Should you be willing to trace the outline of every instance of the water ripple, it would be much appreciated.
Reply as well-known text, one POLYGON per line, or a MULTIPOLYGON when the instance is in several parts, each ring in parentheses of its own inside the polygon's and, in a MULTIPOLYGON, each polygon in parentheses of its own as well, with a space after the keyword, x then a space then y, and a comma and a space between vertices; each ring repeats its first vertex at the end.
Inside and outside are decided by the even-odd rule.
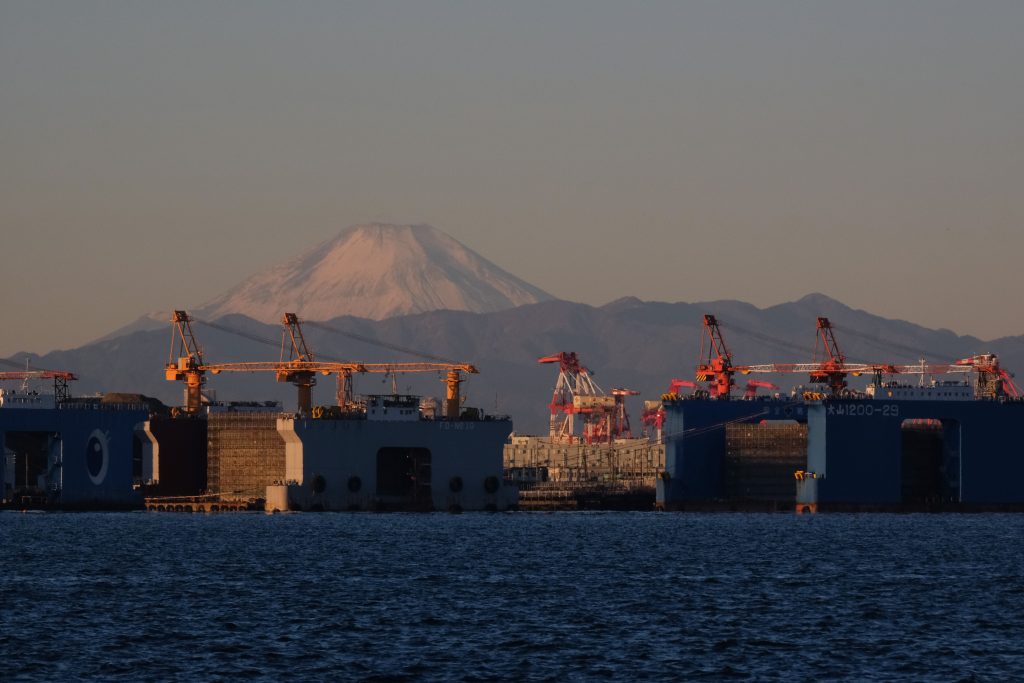
POLYGON ((226 515, 1 513, 0 526, 0 678, 7 680, 230 680, 331 679, 369 681, 601 680, 801 680, 822 679, 1005 680, 1024 678, 1024 600, 1024 515, 722 515, 613 513, 226 515))

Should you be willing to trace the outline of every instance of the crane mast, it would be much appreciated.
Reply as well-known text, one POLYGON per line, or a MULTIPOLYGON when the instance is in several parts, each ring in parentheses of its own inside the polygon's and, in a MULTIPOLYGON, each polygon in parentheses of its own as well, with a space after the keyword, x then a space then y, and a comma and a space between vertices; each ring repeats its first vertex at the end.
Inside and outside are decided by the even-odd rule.
POLYGON ((312 388, 316 383, 316 372, 309 369, 294 369, 293 365, 305 363, 314 364, 314 358, 306 343, 298 316, 294 313, 285 312, 282 318, 283 331, 282 336, 281 359, 282 367, 276 373, 276 381, 281 382, 290 382, 296 386, 298 395, 297 400, 298 412, 303 415, 309 415, 312 410, 312 388), (286 360, 285 355, 286 348, 288 352, 286 360))
POLYGON ((205 365, 201 348, 196 339, 191 326, 192 319, 186 311, 175 310, 172 315, 172 334, 169 360, 165 367, 165 378, 169 381, 185 381, 185 412, 194 413, 200 409, 202 398, 202 387, 205 383, 205 365))
POLYGON ((811 383, 827 384, 834 395, 840 394, 847 386, 846 377, 845 356, 841 351, 836 340, 831 322, 825 317, 817 317, 817 324, 818 333, 813 361, 820 366, 809 373, 811 383))
POLYGON ((697 381, 706 381, 710 382, 708 391, 713 399, 729 400, 731 390, 734 385, 733 376, 735 371, 732 364, 732 356, 725 344, 718 322, 713 315, 705 314, 703 321, 700 355, 701 361, 697 366, 695 376, 697 381))

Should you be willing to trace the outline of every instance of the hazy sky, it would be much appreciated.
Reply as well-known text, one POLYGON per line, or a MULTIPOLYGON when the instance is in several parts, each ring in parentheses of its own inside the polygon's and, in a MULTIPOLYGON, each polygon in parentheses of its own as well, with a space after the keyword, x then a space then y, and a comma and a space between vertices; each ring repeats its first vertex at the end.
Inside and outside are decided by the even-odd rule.
POLYGON ((763 307, 819 291, 874 313, 986 337, 1024 333, 1024 2, 859 1, 751 2, 423 2, 116 2, 0 1, 0 301, 5 320, 0 353, 74 347, 154 309, 198 306, 256 270, 295 254, 351 224, 373 221, 431 223, 517 275, 561 298, 599 304, 624 295, 672 302, 738 298, 763 307))

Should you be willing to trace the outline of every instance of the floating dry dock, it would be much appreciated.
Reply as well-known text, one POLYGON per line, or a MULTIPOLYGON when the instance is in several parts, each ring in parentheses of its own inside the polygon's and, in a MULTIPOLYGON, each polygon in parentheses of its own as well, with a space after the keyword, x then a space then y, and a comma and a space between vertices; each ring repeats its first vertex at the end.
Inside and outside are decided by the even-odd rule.
POLYGON ((517 481, 522 489, 519 507, 537 509, 589 509, 910 510, 1018 510, 1024 508, 1024 455, 1017 433, 1024 416, 1024 402, 1011 399, 829 398, 822 400, 780 400, 730 401, 698 399, 665 400, 664 454, 646 446, 619 458, 599 450, 541 449, 547 462, 523 460, 523 442, 509 442, 504 463, 501 454, 512 422, 468 412, 457 420, 423 416, 410 398, 370 396, 360 412, 328 410, 314 418, 282 413, 276 403, 208 407, 204 414, 171 416, 139 397, 114 397, 54 402, 51 397, 9 395, 0 409, 0 435, 4 448, 0 479, 3 506, 16 508, 197 510, 268 509, 333 510, 499 510, 516 508, 517 481))
MULTIPOLYGON (((146 502, 150 510, 190 504, 194 509, 217 511, 240 506, 254 507, 259 500, 269 510, 507 510, 516 506, 516 488, 502 478, 501 449, 513 426, 508 418, 484 416, 477 411, 465 411, 455 420, 422 411, 419 397, 398 395, 368 396, 352 410, 322 409, 307 417, 282 412, 276 404, 239 404, 209 408, 205 417, 182 416, 159 426, 165 434, 173 433, 176 421, 181 431, 167 441, 188 447, 199 423, 205 430, 206 481, 204 490, 163 490, 161 485, 146 502), (188 500, 168 500, 167 496, 189 496, 188 500)), ((158 482, 165 467, 175 470, 174 463, 187 462, 190 455, 159 446, 158 482)))
POLYGON ((1024 416, 1024 401, 1010 399, 905 400, 866 398, 828 398, 816 401, 766 400, 751 401, 677 400, 665 402, 666 468, 657 485, 657 506, 661 509, 757 509, 759 504, 803 511, 832 510, 1024 510, 1024 453, 1017 433, 1024 416), (806 449, 801 456, 797 439, 782 448, 779 431, 772 439, 777 443, 760 455, 749 451, 740 461, 741 479, 730 471, 729 435, 744 430, 792 429, 794 438, 799 424, 806 425, 806 449), (761 482, 753 489, 768 495, 751 495, 735 486, 754 471, 760 471, 761 482), (786 475, 793 463, 803 464, 786 475))
POLYGON ((175 414, 139 396, 55 401, 53 396, 6 394, 0 400, 0 441, 4 446, 0 480, 0 506, 16 508, 73 509, 139 509, 188 512, 257 509, 307 510, 506 510, 516 507, 516 487, 502 477, 502 448, 513 426, 510 419, 467 410, 454 419, 422 411, 419 397, 394 395, 365 397, 350 410, 326 409, 314 411, 318 417, 302 417, 283 412, 277 403, 244 403, 206 406, 196 414, 175 414))

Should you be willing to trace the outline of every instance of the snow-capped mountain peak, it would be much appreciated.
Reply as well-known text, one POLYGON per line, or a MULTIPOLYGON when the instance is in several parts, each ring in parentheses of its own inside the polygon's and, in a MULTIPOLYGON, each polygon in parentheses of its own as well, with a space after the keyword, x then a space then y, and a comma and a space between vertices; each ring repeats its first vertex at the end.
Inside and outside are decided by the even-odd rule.
POLYGON ((288 261, 253 275, 238 285, 196 310, 197 315, 210 320, 231 313, 239 313, 266 322, 277 322, 284 311, 292 311, 307 319, 324 321, 344 314, 379 320, 395 316, 445 309, 479 312, 491 312, 552 299, 550 295, 505 271, 441 231, 428 225, 394 225, 374 223, 347 228, 337 235, 288 261))

